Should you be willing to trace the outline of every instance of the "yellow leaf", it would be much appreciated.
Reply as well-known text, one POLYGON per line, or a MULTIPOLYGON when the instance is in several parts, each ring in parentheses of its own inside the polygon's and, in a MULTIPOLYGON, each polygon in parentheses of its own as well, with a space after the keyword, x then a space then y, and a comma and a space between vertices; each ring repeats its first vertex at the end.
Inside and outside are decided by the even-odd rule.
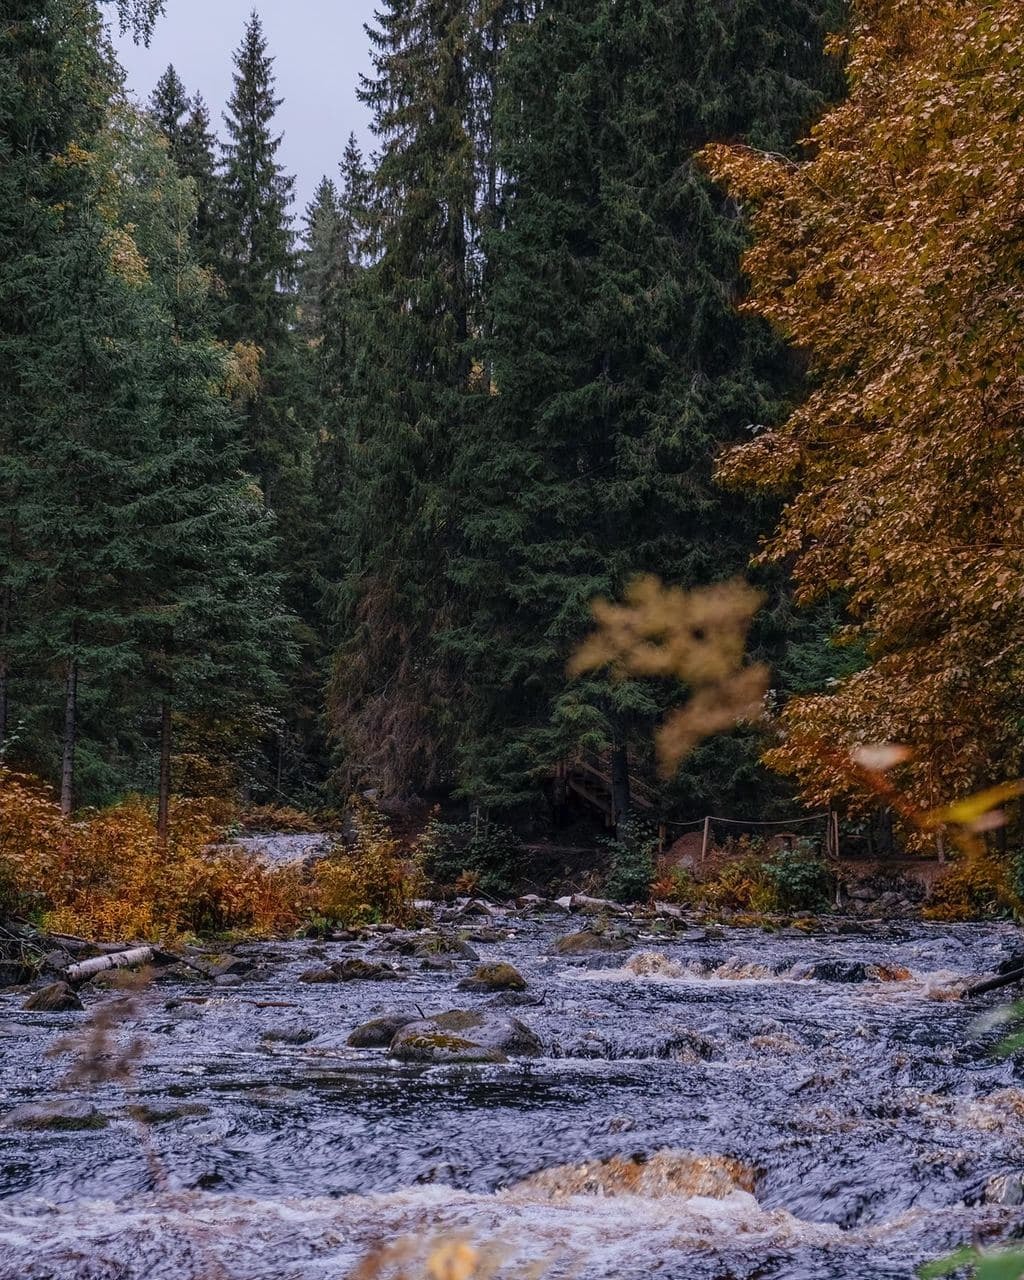
POLYGON ((932 811, 927 816, 929 822, 934 824, 953 823, 965 827, 969 827, 978 822, 984 815, 1004 802, 1024 794, 1024 778, 988 788, 952 805, 932 811))

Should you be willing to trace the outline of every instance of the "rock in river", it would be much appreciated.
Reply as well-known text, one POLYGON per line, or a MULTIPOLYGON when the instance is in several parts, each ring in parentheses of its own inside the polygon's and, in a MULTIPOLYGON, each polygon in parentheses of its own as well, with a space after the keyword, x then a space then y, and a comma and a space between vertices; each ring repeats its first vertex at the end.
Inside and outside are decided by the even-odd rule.
POLYGON ((89 1103, 76 1101, 29 1103, 15 1107, 0 1118, 0 1128, 13 1128, 31 1130, 78 1130, 104 1128, 107 1123, 106 1117, 89 1103))
POLYGON ((390 1047, 391 1056, 403 1061, 433 1063, 483 1063, 506 1062, 509 1056, 536 1056, 543 1050, 540 1040, 528 1027, 517 1019, 483 1011, 451 1010, 433 1017, 409 1023, 395 1034, 390 1047))
POLYGON ((393 980, 401 978, 401 974, 389 965, 370 963, 357 958, 351 958, 333 963, 328 966, 309 969, 299 975, 299 980, 308 983, 339 983, 359 980, 370 981, 393 980))
POLYGON ((515 966, 502 962, 489 962, 480 965, 470 977, 464 979, 457 984, 459 989, 477 993, 490 993, 505 990, 525 990, 527 983, 515 966))
POLYGON ((60 981, 41 988, 32 994, 23 1005, 24 1010, 53 1012, 72 1011, 81 1011, 84 1007, 79 997, 66 982, 60 981))
POLYGON ((420 1015, 415 1013, 391 1013, 370 1020, 354 1029, 345 1042, 351 1047, 364 1048, 387 1048, 397 1033, 410 1024, 421 1020, 420 1015))
POLYGON ((556 940, 552 948, 552 954, 567 956, 626 951, 632 948, 631 942, 625 938, 603 934, 588 930, 562 936, 556 940))

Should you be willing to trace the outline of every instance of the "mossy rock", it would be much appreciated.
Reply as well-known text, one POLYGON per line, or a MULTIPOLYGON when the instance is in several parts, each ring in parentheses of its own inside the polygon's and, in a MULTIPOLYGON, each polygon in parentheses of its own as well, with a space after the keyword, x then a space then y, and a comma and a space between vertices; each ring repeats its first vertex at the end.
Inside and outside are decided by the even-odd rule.
POLYGON ((479 955, 470 944, 461 938, 439 933, 424 937, 416 946, 415 955, 423 957, 430 957, 444 955, 454 955, 468 960, 479 961, 479 955))
POLYGON ((400 1042, 392 1045, 391 1055, 401 1061, 431 1063, 498 1064, 508 1062, 507 1056, 501 1051, 484 1047, 453 1033, 433 1029, 415 1032, 401 1036, 400 1042))
POLYGON ((353 981, 372 981, 399 980, 403 975, 386 964, 375 964, 356 958, 350 958, 322 967, 316 967, 299 974, 299 981, 316 984, 325 983, 339 983, 353 981))
POLYGON ((611 953, 632 950, 632 944, 629 939, 588 930, 562 936, 556 940, 551 949, 553 954, 565 956, 585 955, 596 953, 611 953))
POLYGON ((108 1125, 107 1117, 89 1103, 69 1101, 44 1104, 26 1104, 16 1107, 0 1118, 0 1127, 39 1131, 63 1131, 96 1130, 104 1128, 108 1125))
POLYGON ((345 1042, 351 1047, 362 1048, 385 1048, 389 1046, 396 1034, 411 1023, 421 1020, 418 1014, 406 1013, 392 1013, 372 1019, 354 1029, 345 1042))
POLYGON ((488 962, 479 966, 471 977, 464 979, 456 985, 459 989, 478 993, 491 993, 504 990, 525 990, 527 982, 515 967, 505 962, 488 962))
POLYGON ((510 1056, 537 1056, 543 1051, 540 1040, 531 1030, 516 1018, 495 1014, 488 1011, 451 1010, 433 1017, 413 1022, 397 1032, 390 1046, 391 1055, 399 1060, 448 1062, 455 1061, 504 1061, 510 1056), (499 1056, 480 1056, 480 1051, 499 1056))

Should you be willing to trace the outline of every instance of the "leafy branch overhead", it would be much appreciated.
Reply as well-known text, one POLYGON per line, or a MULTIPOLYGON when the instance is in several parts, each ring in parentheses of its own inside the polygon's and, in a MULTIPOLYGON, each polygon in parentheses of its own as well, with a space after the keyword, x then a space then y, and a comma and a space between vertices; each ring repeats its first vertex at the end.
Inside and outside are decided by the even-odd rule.
POLYGON ((692 693, 686 705, 669 713, 656 733, 656 744, 662 771, 670 775, 702 740, 742 722, 761 719, 769 683, 769 668, 763 663, 746 664, 746 643, 751 623, 764 598, 762 594, 740 580, 688 591, 663 585, 654 577, 640 577, 628 587, 623 605, 597 600, 592 607, 598 627, 570 659, 569 673, 576 675, 608 667, 617 680, 628 676, 673 678, 686 684, 692 693))

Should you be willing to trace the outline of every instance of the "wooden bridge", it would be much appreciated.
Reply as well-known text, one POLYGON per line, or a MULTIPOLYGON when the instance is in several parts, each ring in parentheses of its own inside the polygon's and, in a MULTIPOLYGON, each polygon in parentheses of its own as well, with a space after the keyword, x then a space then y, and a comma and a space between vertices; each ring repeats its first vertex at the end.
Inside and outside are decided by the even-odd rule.
MULTIPOLYGON (((572 794, 601 814, 606 827, 612 830, 616 827, 622 815, 617 812, 612 773, 611 752, 587 752, 561 762, 555 769, 555 784, 565 798, 572 794)), ((657 808, 655 791, 642 779, 630 771, 628 778, 631 809, 652 812, 657 808)))

